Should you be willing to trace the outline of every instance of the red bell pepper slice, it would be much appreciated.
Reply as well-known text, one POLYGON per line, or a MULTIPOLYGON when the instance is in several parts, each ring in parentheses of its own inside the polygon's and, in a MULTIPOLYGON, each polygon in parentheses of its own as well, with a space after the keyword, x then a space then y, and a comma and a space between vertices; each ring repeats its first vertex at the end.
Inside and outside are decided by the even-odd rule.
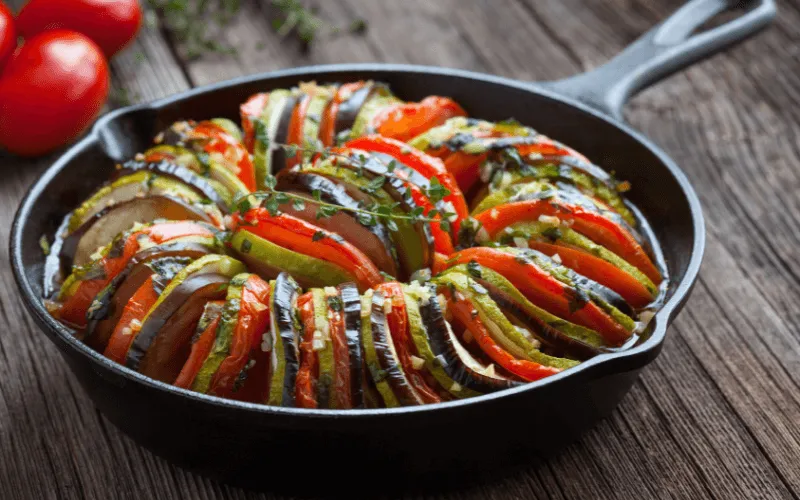
POLYGON ((608 262, 587 252, 564 246, 539 241, 532 239, 528 242, 528 247, 537 250, 549 256, 558 254, 563 264, 580 274, 601 284, 620 294, 628 303, 637 308, 643 307, 653 301, 654 297, 643 284, 628 273, 608 262))
POLYGON ((445 292, 449 297, 448 310, 452 315, 453 319, 470 332, 482 350, 488 355, 490 359, 509 372, 527 381, 535 381, 559 373, 560 369, 543 365, 532 361, 517 359, 497 343, 491 336, 488 330, 476 312, 471 302, 467 298, 452 297, 449 291, 445 292))
POLYGON ((254 151, 255 139, 255 124, 260 118, 269 101, 269 93, 258 93, 253 95, 244 103, 240 107, 240 114, 243 133, 243 143, 250 154, 254 151))
POLYGON ((155 289, 153 276, 150 276, 135 292, 126 306, 110 338, 103 355, 114 361, 124 365, 128 351, 136 336, 135 326, 141 327, 143 321, 148 312, 158 299, 159 295, 155 289))
POLYGON ((329 102, 327 107, 323 114, 320 126, 319 139, 326 148, 334 145, 336 137, 335 138, 336 121, 340 105, 343 102, 354 92, 364 87, 367 83, 363 81, 342 84, 338 89, 333 99, 329 102))
POLYGON ((219 154, 225 159, 225 164, 243 183, 251 191, 257 190, 255 168, 248 151, 242 143, 228 133, 224 128, 210 121, 204 121, 195 125, 188 133, 188 137, 208 139, 203 146, 204 151, 209 154, 219 154))
POLYGON ((336 234, 325 231, 316 226, 298 218, 285 214, 270 215, 265 208, 250 209, 244 216, 235 213, 233 221, 234 226, 233 230, 240 229, 248 231, 290 250, 323 260, 338 266, 351 275, 362 290, 371 288, 383 281, 380 272, 373 262, 360 250, 336 234))
POLYGON ((582 304, 577 304, 570 288, 530 261, 519 259, 514 255, 500 249, 485 247, 476 247, 463 250, 451 256, 448 260, 449 265, 466 264, 472 261, 500 273, 533 303, 552 313, 569 321, 592 329, 598 332, 612 345, 620 345, 631 336, 629 332, 596 304, 590 301, 582 304))
POLYGON ((450 118, 467 115, 461 106, 450 98, 435 96, 429 96, 419 102, 400 103, 386 107, 376 114, 371 123, 369 128, 382 136, 407 141, 431 129, 444 123, 450 118))
MULTIPOLYGON (((350 357, 345 330, 345 321, 343 312, 341 307, 337 308, 331 307, 329 302, 328 314, 329 312, 329 322, 334 360, 334 376, 333 385, 335 396, 335 407, 341 409, 353 408, 353 398, 351 392, 350 362, 350 357)), ((336 297, 339 297, 338 290, 336 297)))
POLYGON ((223 360, 210 382, 208 393, 222 397, 253 402, 257 402, 267 399, 264 393, 268 391, 266 378, 260 380, 249 375, 240 389, 235 387, 236 381, 250 360, 261 352, 262 334, 269 327, 270 315, 269 303, 270 293, 270 284, 257 276, 252 274, 243 285, 238 316, 228 356, 223 360), (258 396, 264 396, 262 400, 258 396))
POLYGON ((129 235, 124 242, 122 251, 104 256, 92 266, 101 266, 103 270, 100 277, 80 281, 75 292, 66 299, 56 312, 56 316, 62 321, 80 329, 86 327, 86 312, 97 294, 118 274, 122 271, 130 260, 139 251, 139 243, 138 238, 143 235, 147 235, 152 243, 159 244, 185 236, 213 236, 212 232, 204 226, 188 221, 178 221, 160 223, 149 226, 129 235))
POLYGON ((562 220, 570 221, 573 229, 585 235, 597 243, 604 246, 638 268, 656 284, 660 283, 662 278, 658 270, 642 247, 627 230, 614 221, 601 214, 553 198, 546 200, 529 200, 507 203, 482 212, 475 217, 492 239, 499 231, 516 222, 538 220, 541 215, 555 216, 562 220))
POLYGON ((319 373, 318 357, 313 348, 313 336, 316 329, 314 314, 313 294, 309 292, 298 297, 297 306, 303 328, 303 336, 299 346, 300 356, 300 364, 296 378, 295 396, 297 407, 306 408, 317 408, 318 404, 316 397, 317 391, 316 385, 319 373))
POLYGON ((412 387, 427 404, 441 402, 441 398, 434 389, 430 387, 424 379, 422 373, 413 366, 410 347, 413 343, 410 334, 402 285, 398 282, 388 282, 377 286, 376 290, 382 291, 386 300, 391 301, 391 311, 387 313, 387 318, 396 353, 403 371, 412 387))
MULTIPOLYGON (((294 109, 290 123, 286 140, 287 144, 299 146, 297 148, 303 148, 305 143, 303 135, 304 124, 309 106, 312 99, 312 95, 304 94, 298 104, 294 109)), ((295 165, 301 163, 305 151, 298 149, 293 157, 287 157, 287 162, 286 167, 290 168, 295 165)))
POLYGON ((429 179, 436 178, 442 186, 450 192, 443 200, 452 204, 454 211, 457 215, 457 219, 453 222, 453 234, 457 235, 461 221, 469 217, 469 209, 463 194, 456 179, 447 169, 441 160, 409 146, 401 141, 376 135, 368 135, 346 142, 345 147, 386 154, 429 179))
MULTIPOLYGON (((185 363, 174 384, 175 386, 186 389, 190 389, 194 381, 204 362, 210 353, 216 338, 216 330, 222 316, 217 316, 210 322, 206 328, 192 345, 189 357, 185 363)), ((212 301, 220 307, 224 304, 224 301, 212 301)))

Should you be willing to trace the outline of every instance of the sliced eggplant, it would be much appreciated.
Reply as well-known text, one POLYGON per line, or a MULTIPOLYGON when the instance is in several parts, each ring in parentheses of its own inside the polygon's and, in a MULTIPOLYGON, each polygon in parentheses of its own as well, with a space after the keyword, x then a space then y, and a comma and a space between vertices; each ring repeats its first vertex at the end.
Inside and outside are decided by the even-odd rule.
POLYGON ((295 407, 295 382, 299 367, 299 332, 300 328, 295 314, 297 301, 300 289, 294 279, 286 273, 280 273, 272 285, 270 329, 271 351, 270 389, 269 393, 268 404, 275 406, 295 407))
POLYGON ((349 355, 351 398, 353 408, 364 408, 364 384, 363 357, 360 339, 361 325, 361 299, 356 285, 351 282, 341 284, 337 287, 341 298, 345 324, 345 333, 349 355))
POLYGON ((275 134, 269 145, 269 152, 267 156, 266 172, 273 175, 280 171, 288 166, 288 157, 286 149, 291 121, 295 111, 295 107, 300 105, 300 100, 308 96, 302 97, 294 95, 290 95, 281 109, 281 111, 277 118, 275 134))
MULTIPOLYGON (((366 407, 399 407, 401 403, 388 382, 388 372, 384 370, 379 361, 374 340, 372 315, 374 291, 370 289, 361 298, 361 344, 364 355, 364 370, 369 376, 365 378, 364 391, 366 407)), ((384 313, 381 325, 387 329, 384 313)), ((382 304, 380 308, 381 314, 383 310, 382 304)))
MULTIPOLYGON (((463 346, 454 333, 450 325, 445 319, 438 296, 434 295, 429 301, 420 303, 419 308, 422 322, 427 328, 429 344, 433 355, 448 377, 455 382, 457 391, 450 389, 455 396, 460 397, 461 388, 481 394, 518 386, 523 383, 501 375, 479 361, 463 346)), ((431 293, 436 295, 436 288, 431 286, 431 293)))
POLYGON ((387 86, 379 84, 375 84, 374 91, 369 96, 359 111, 351 129, 350 137, 358 137, 369 134, 374 132, 372 125, 373 120, 385 107, 398 104, 402 104, 402 101, 393 95, 387 86))
POLYGON ((317 205, 313 202, 313 194, 318 193, 321 201, 337 205, 349 209, 360 209, 363 202, 351 196, 342 185, 329 178, 316 174, 303 172, 296 169, 282 171, 278 177, 277 190, 303 195, 309 198, 302 208, 297 208, 291 203, 281 206, 280 210, 331 231, 337 232, 367 255, 380 270, 392 276, 397 276, 399 265, 396 252, 390 233, 384 224, 378 221, 373 224, 362 224, 352 211, 341 211, 329 218, 316 218, 317 205))
POLYGON ((111 206, 94 215, 65 239, 62 246, 60 257, 63 266, 67 268, 71 266, 82 266, 92 261, 91 257, 97 250, 113 240, 115 236, 130 228, 137 223, 153 221, 157 219, 203 221, 217 226, 222 216, 216 208, 210 205, 201 207, 190 205, 179 199, 169 196, 150 196, 143 198, 137 198, 111 206), (213 209, 215 214, 210 216, 206 209, 213 209))
POLYGON ((223 298, 230 277, 219 274, 201 274, 188 277, 170 292, 168 297, 152 310, 148 314, 128 353, 126 365, 149 377, 170 384, 175 381, 189 356, 191 348, 191 339, 207 302, 223 298))
POLYGON ((342 101, 339 105, 335 121, 335 129, 334 136, 337 137, 344 132, 349 132, 354 126, 356 119, 364 104, 375 91, 378 85, 371 81, 365 83, 365 85, 355 91, 346 99, 342 101))
POLYGON ((112 183, 104 186, 97 191, 85 201, 71 214, 67 230, 68 234, 76 230, 98 213, 115 205, 124 203, 131 200, 148 196, 163 195, 182 200, 188 204, 200 203, 203 198, 195 190, 178 180, 170 178, 147 171, 130 172, 126 175, 115 178, 112 183))
POLYGON ((225 214, 229 213, 229 204, 210 181, 210 179, 204 178, 188 168, 165 160, 157 162, 128 161, 114 174, 117 178, 138 172, 145 171, 152 172, 162 176, 169 177, 179 181, 188 186, 203 197, 213 203, 225 214))
POLYGON ((397 356, 393 338, 388 323, 384 306, 385 298, 380 290, 373 293, 370 319, 374 348, 380 368, 384 372, 388 382, 401 405, 406 406, 421 405, 426 403, 417 392, 407 378, 397 356))
MULTIPOLYGON (((190 333, 195 328, 191 321, 197 321, 202 313, 202 307, 206 301, 224 298, 229 279, 246 270, 241 262, 226 256, 218 255, 207 255, 196 260, 181 270, 169 283, 145 317, 140 330, 133 341, 127 353, 126 365, 133 369, 148 368, 149 373, 156 372, 166 354, 172 355, 174 351, 165 348, 181 344, 175 340, 184 340, 180 335, 188 326, 190 333), (140 367, 150 348, 157 336, 164 338, 158 342, 159 348, 155 352, 155 359, 140 367), (186 314, 181 313, 173 319, 172 317, 186 302, 186 314), (161 333, 162 328, 169 321, 170 328, 161 333), (189 317, 188 313, 193 313, 198 310, 197 316, 189 317), (195 291, 199 294, 194 297, 195 291)), ((168 368, 178 368, 173 375, 177 376, 186 358, 178 364, 176 359, 171 360, 168 368)), ((188 357, 190 335, 185 338, 186 350, 184 354, 188 357)))
MULTIPOLYGON (((406 305, 410 336, 416 348, 416 353, 425 363, 424 367, 441 387, 456 398, 464 398, 477 396, 481 394, 473 389, 454 380, 446 370, 440 358, 435 354, 431 345, 431 337, 430 328, 445 328, 443 321, 430 323, 423 320, 420 304, 427 306, 429 302, 437 300, 435 286, 415 285, 404 285, 404 297, 406 305)), ((446 332, 439 332, 439 338, 446 338, 446 332)))

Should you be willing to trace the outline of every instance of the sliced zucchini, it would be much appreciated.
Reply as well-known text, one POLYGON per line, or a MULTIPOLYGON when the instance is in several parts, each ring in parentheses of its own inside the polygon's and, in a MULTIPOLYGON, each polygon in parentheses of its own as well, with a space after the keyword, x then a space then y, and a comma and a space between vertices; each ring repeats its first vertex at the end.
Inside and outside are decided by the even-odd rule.
POLYGON ((317 400, 319 408, 332 408, 331 401, 335 398, 334 389, 335 367, 333 346, 328 315, 328 304, 325 290, 318 288, 311 289, 313 298, 315 329, 313 336, 313 343, 318 359, 317 400))
POLYGON ((233 233, 230 242, 230 247, 239 258, 248 265, 252 271, 267 280, 276 278, 281 272, 287 272, 297 280, 304 287, 334 286, 353 279, 348 273, 334 264, 284 248, 245 229, 239 229, 233 233))

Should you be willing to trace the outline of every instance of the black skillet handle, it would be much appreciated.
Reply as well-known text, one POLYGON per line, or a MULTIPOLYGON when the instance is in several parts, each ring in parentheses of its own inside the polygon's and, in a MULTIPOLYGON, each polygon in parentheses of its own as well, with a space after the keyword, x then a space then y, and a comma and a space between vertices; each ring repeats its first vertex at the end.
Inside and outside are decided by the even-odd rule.
POLYGON ((776 15, 775 0, 691 0, 664 21, 650 30, 607 63, 593 70, 563 80, 541 83, 544 87, 563 95, 576 99, 618 119, 622 119, 622 110, 627 100, 636 93, 679 70, 718 52, 755 34, 765 27, 776 15), (740 16, 705 32, 694 34, 695 30, 722 12, 738 8, 744 11, 740 16))

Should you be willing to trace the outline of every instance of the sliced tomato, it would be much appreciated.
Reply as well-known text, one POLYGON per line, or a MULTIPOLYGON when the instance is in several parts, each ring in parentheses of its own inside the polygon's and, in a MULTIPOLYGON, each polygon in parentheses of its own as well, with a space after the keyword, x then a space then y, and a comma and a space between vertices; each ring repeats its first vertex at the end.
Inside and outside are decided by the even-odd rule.
POLYGON ((449 267, 459 264, 467 264, 474 261, 501 274, 507 279, 524 295, 533 303, 538 305, 549 312, 569 321, 592 329, 600 333, 611 345, 619 345, 630 337, 630 333, 595 303, 591 301, 580 304, 576 303, 573 290, 530 261, 521 259, 501 249, 485 247, 476 247, 463 250, 451 256, 448 260, 449 267))
POLYGON ((243 217, 238 214, 234 215, 234 231, 238 227, 290 250, 323 260, 334 264, 353 276, 361 289, 368 289, 384 281, 378 269, 364 253, 337 234, 325 231, 314 225, 292 216, 285 214, 270 215, 265 208, 256 208, 248 211, 243 217))
POLYGON ((562 263, 576 272, 601 284, 620 294, 628 303, 637 308, 646 306, 655 298, 643 284, 628 273, 608 262, 587 252, 565 246, 542 242, 532 239, 527 243, 529 248, 535 249, 549 256, 558 254, 562 263))
MULTIPOLYGON (((197 339, 193 342, 190 354, 174 384, 175 386, 186 389, 190 389, 205 360, 208 356, 214 344, 216 337, 216 331, 222 316, 217 316, 214 320, 210 322, 197 339)), ((221 308, 225 301, 214 301, 221 308)))
POLYGON ((380 285, 375 289, 383 292, 385 300, 391 301, 391 311, 387 313, 387 320, 397 356, 409 382, 426 404, 441 402, 440 396, 428 385, 420 371, 415 368, 411 357, 413 353, 409 348, 413 343, 410 334, 402 285, 398 282, 388 282, 380 285))
MULTIPOLYGON (((301 148, 304 146, 303 133, 304 126, 309 106, 313 97, 308 94, 304 94, 299 103, 295 108, 290 123, 287 138, 287 143, 291 145, 295 145, 301 148)), ((293 158, 287 157, 286 168, 290 168, 302 162, 304 151, 298 149, 293 158)))
POLYGON ((369 127, 380 135, 403 141, 407 141, 425 132, 434 127, 441 125, 449 119, 458 116, 466 116, 466 113, 461 106, 450 98, 435 96, 429 96, 419 102, 401 103, 388 106, 377 113, 369 127))
MULTIPOLYGON (((341 306, 341 301, 338 300, 339 307, 331 307, 330 302, 328 307, 330 332, 334 358, 334 370, 333 391, 335 395, 334 403, 336 408, 343 409, 353 408, 353 400, 351 392, 350 361, 350 355, 345 332, 345 321, 343 312, 341 306)), ((341 298, 338 289, 334 297, 341 298)))
POLYGON ((136 327, 140 328, 147 313, 159 298, 159 294, 154 285, 154 276, 151 276, 140 286, 131 298, 124 310, 113 332, 104 352, 105 356, 118 363, 124 365, 128 351, 136 336, 136 327))
POLYGON ((318 357, 313 348, 313 336, 316 329, 314 314, 313 294, 309 291, 297 299, 297 310, 300 315, 300 320, 303 327, 303 335, 299 346, 300 354, 300 366, 296 378, 295 397, 298 407, 305 408, 317 408, 318 403, 316 398, 317 390, 316 386, 319 372, 318 357))
POLYGON ((409 146, 401 141, 376 135, 369 135, 346 142, 345 147, 386 154, 390 156, 400 163, 430 179, 436 178, 441 185, 448 190, 449 194, 443 197, 443 201, 452 204, 453 210, 458 216, 453 223, 453 234, 457 235, 461 220, 466 219, 469 215, 469 210, 463 194, 456 179, 447 169, 441 160, 409 146))
POLYGON ((490 359, 509 372, 527 381, 535 381, 559 373, 560 369, 543 365, 532 361, 517 359, 511 354, 500 346, 492 337, 480 318, 471 302, 467 298, 450 296, 448 292, 444 292, 449 296, 448 310, 452 314, 452 318, 465 329, 469 331, 482 350, 490 359))
POLYGON ((204 151, 210 155, 217 155, 223 159, 223 163, 239 178, 250 191, 256 191, 256 181, 255 168, 249 153, 243 144, 227 132, 223 127, 210 121, 203 121, 195 125, 188 133, 188 137, 207 139, 203 147, 204 151))
POLYGON ((252 360, 258 365, 258 361, 252 358, 261 351, 261 336, 268 327, 270 319, 269 299, 270 295, 270 284, 256 275, 251 275, 244 284, 239 306, 239 311, 228 356, 223 360, 210 382, 208 393, 222 397, 241 400, 245 400, 254 394, 263 394, 264 390, 258 388, 266 385, 266 379, 261 380, 248 375, 242 387, 236 388, 237 380, 245 369, 246 365, 252 360))
POLYGON ((102 272, 90 273, 99 277, 79 281, 75 286, 75 291, 65 298, 57 313, 59 319, 77 328, 84 328, 86 324, 86 312, 97 294, 118 274, 122 271, 130 260, 140 248, 139 238, 146 235, 151 243, 158 244, 186 236, 210 236, 214 235, 208 228, 190 221, 175 221, 154 224, 143 228, 127 236, 119 251, 110 252, 92 265, 102 269, 102 272))
POLYGON ((255 124, 260 118, 269 101, 269 93, 257 93, 252 96, 244 103, 240 107, 240 114, 243 133, 243 142, 248 152, 252 153, 254 149, 255 137, 255 124))
POLYGON ((642 247, 628 231, 616 222, 602 215, 579 206, 553 198, 546 200, 539 199, 514 202, 501 205, 476 215, 475 219, 482 224, 483 228, 492 239, 499 231, 516 222, 537 220, 542 216, 555 216, 562 220, 571 222, 573 229, 585 235, 597 243, 604 246, 638 268, 656 284, 660 283, 662 278, 658 270, 642 247))

